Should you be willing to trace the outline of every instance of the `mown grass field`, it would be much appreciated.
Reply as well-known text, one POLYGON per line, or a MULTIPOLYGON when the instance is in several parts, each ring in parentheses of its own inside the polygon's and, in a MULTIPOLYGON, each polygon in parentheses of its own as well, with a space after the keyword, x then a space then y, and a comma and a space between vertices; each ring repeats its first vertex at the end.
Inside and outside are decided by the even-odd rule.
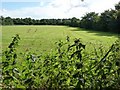
POLYGON ((56 46, 55 43, 56 41, 60 40, 64 41, 66 40, 66 36, 69 36, 72 42, 75 38, 81 38, 82 42, 85 44, 87 44, 87 48, 91 49, 92 46, 98 47, 100 43, 101 44, 106 47, 106 49, 110 47, 108 46, 111 46, 113 42, 117 39, 117 35, 109 33, 102 32, 88 31, 83 29, 70 27, 64 26, 53 26, 43 25, 39 26, 2 26, 2 47, 4 51, 12 40, 12 38, 15 34, 19 34, 21 39, 19 43, 18 51, 19 50, 21 52, 28 50, 32 51, 37 53, 45 51, 49 52, 50 51, 56 46), (93 44, 90 44, 91 43, 93 44))

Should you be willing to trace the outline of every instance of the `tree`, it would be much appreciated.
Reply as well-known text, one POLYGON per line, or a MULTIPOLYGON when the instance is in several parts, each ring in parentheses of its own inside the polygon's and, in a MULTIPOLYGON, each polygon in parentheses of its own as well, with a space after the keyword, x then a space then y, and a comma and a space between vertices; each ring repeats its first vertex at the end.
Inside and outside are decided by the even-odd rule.
POLYGON ((120 9, 120 2, 117 2, 119 3, 115 5, 115 8, 118 12, 120 9))
POLYGON ((100 28, 100 30, 104 31, 108 31, 108 27, 109 29, 108 25, 110 17, 109 12, 109 10, 104 11, 106 12, 101 13, 99 22, 100 28))
POLYGON ((88 29, 94 29, 95 28, 95 24, 97 24, 98 20, 99 16, 98 18, 98 13, 93 12, 89 12, 91 13, 88 13, 84 16, 82 18, 80 23, 80 27, 88 29))
POLYGON ((14 23, 13 24, 13 19, 10 17, 3 18, 2 16, 3 21, 3 25, 13 25, 14 23))
POLYGON ((116 14, 116 18, 117 28, 117 33, 120 33, 120 1, 119 3, 115 5, 116 14))
POLYGON ((0 18, 0 24, 5 25, 5 19, 2 15, 0 18))
POLYGON ((74 17, 71 19, 70 26, 74 27, 78 27, 80 22, 80 20, 75 17, 74 17))
POLYGON ((25 23, 23 19, 21 18, 13 18, 13 21, 15 25, 24 25, 25 23))

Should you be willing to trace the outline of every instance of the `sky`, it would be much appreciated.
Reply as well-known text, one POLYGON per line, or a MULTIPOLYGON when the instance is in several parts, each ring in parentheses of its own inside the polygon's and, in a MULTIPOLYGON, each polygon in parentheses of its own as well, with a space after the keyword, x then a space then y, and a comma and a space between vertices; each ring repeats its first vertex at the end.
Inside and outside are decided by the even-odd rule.
POLYGON ((9 16, 13 18, 24 18, 28 17, 36 19, 40 19, 44 18, 48 19, 53 18, 59 19, 57 18, 70 18, 75 17, 80 18, 86 14, 87 13, 92 12, 101 13, 105 11, 103 10, 114 9, 115 4, 116 4, 120 1, 118 0, 83 0, 85 1, 77 0, 1 0, 2 7, 0 7, 0 15, 4 16, 5 17, 9 16))

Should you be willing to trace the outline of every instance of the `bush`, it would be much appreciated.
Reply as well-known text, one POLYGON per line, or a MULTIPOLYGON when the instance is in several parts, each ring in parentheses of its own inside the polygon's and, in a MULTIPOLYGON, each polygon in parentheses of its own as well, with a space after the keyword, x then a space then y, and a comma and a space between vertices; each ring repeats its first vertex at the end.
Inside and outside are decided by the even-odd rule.
POLYGON ((120 40, 116 41, 110 48, 107 52, 105 52, 103 50, 101 46, 96 52, 96 48, 93 54, 89 54, 84 50, 86 46, 81 43, 80 39, 75 39, 73 44, 71 44, 69 37, 67 37, 66 42, 60 41, 56 42, 56 49, 48 54, 44 55, 43 54, 39 55, 29 52, 30 51, 23 53, 19 54, 21 58, 18 58, 17 48, 18 42, 20 39, 19 35, 16 35, 13 39, 9 46, 7 50, 3 52, 2 59, 2 88, 26 88, 31 89, 35 88, 44 89, 73 89, 75 88, 92 90, 113 89, 120 89, 120 40))

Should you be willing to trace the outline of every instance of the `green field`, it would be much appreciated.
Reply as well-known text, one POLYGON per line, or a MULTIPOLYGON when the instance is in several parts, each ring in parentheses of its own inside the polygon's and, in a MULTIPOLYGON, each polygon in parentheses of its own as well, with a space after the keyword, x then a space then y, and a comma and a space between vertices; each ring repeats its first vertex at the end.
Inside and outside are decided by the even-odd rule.
POLYGON ((102 90, 107 87, 114 88, 119 88, 120 60, 120 52, 119 48, 120 46, 119 42, 116 42, 116 44, 112 45, 115 41, 117 39, 117 35, 108 33, 102 32, 89 31, 78 28, 74 28, 65 26, 47 26, 43 25, 45 26, 3 26, 2 29, 2 41, 3 51, 5 51, 2 55, 2 73, 3 83, 0 85, 4 88, 39 88, 47 88, 54 89, 52 88, 58 89, 56 88, 64 89, 69 88, 67 89, 76 88, 82 88, 82 90, 86 88, 91 88, 91 90, 99 90, 103 88, 102 90), (66 43, 66 36, 69 36, 71 40, 66 44, 62 47, 62 43, 60 42, 56 44, 54 43, 60 40, 61 40, 66 43), (16 52, 16 43, 17 39, 19 36, 17 35, 15 36, 13 42, 12 40, 12 37, 19 33, 21 40, 20 38, 19 45, 16 52), (76 39, 76 41, 75 42, 75 38, 82 38, 80 39, 76 39), (7 49, 8 44, 10 49, 7 49), (78 41, 81 39, 82 43, 78 41), (12 41, 11 45, 10 43, 11 41, 12 41))
POLYGON ((75 38, 81 38, 82 42, 85 44, 87 44, 87 47, 90 48, 90 45, 87 43, 93 43, 92 45, 96 47, 100 44, 102 44, 107 48, 112 45, 113 42, 117 39, 117 35, 109 33, 102 32, 88 31, 83 29, 70 27, 64 26, 54 26, 43 25, 39 26, 2 26, 2 47, 4 51, 12 40, 12 38, 15 34, 19 34, 21 39, 19 43, 19 51, 24 51, 29 50, 33 52, 39 52, 48 51, 52 50, 55 46, 55 42, 59 40, 63 40, 64 41, 66 40, 66 36, 69 36, 72 42, 75 38))

